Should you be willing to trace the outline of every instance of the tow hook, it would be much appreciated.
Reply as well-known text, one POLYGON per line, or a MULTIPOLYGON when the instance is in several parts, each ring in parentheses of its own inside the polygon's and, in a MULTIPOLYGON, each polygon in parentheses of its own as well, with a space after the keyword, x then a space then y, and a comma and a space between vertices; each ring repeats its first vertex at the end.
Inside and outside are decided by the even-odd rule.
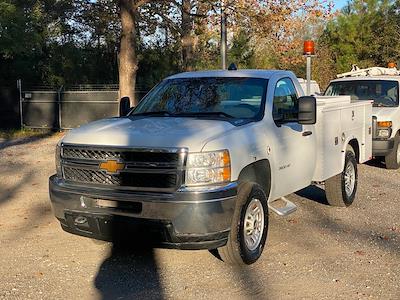
POLYGON ((74 221, 75 225, 82 225, 87 223, 88 221, 86 217, 82 216, 77 216, 79 217, 76 217, 74 221))

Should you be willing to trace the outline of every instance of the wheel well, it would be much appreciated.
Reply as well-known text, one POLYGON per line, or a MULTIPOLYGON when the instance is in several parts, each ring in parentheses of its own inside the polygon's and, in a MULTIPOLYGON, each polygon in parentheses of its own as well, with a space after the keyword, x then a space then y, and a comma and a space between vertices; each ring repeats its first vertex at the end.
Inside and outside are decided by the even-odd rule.
POLYGON ((358 162, 359 162, 360 157, 360 153, 359 144, 357 140, 355 139, 351 139, 353 140, 350 140, 348 144, 352 147, 355 153, 357 163, 358 162))
POLYGON ((270 191, 271 185, 271 171, 270 164, 268 160, 264 159, 253 163, 247 166, 240 172, 238 182, 254 182, 260 185, 263 189, 268 199, 270 191))

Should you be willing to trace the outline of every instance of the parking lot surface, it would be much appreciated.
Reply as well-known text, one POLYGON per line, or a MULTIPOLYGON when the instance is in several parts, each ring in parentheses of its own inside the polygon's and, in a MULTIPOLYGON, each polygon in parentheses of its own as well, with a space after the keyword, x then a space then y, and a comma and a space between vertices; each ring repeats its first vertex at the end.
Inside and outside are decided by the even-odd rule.
POLYGON ((323 191, 314 186, 287 197, 299 207, 295 213, 284 218, 271 214, 268 241, 262 257, 256 264, 248 267, 233 267, 225 264, 206 251, 186 251, 159 249, 135 249, 114 247, 111 243, 97 242, 63 232, 52 214, 48 193, 48 177, 54 173, 54 149, 59 136, 37 139, 23 139, 0 142, 0 299, 171 299, 349 299, 400 299, 400 171, 386 170, 381 163, 374 161, 368 164, 359 166, 359 188, 357 200, 351 208, 334 208, 327 205, 323 191))

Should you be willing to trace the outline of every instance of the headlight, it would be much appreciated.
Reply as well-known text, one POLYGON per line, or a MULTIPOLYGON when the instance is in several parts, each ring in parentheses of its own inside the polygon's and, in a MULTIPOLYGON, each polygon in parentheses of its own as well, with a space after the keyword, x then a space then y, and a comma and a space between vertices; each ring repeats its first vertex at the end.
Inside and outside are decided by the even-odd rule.
POLYGON ((389 138, 391 134, 392 130, 391 125, 392 127, 392 122, 390 121, 378 121, 377 124, 377 137, 380 138, 389 138))
POLYGON ((61 161, 61 148, 60 144, 57 144, 55 154, 55 161, 57 177, 62 178, 61 161))
POLYGON ((379 129, 377 133, 377 136, 381 138, 389 138, 391 133, 391 130, 389 129, 379 129))
POLYGON ((189 153, 187 162, 186 177, 186 185, 189 186, 211 184, 216 184, 228 182, 231 180, 231 169, 230 158, 228 150, 222 150, 220 151, 211 152, 193 153, 189 153))

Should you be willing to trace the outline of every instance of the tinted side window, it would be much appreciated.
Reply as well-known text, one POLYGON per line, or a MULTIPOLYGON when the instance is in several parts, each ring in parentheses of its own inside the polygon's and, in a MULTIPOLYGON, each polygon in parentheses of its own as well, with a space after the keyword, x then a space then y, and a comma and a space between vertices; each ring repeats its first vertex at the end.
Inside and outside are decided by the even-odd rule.
POLYGON ((285 78, 278 81, 276 85, 274 93, 273 106, 273 116, 274 120, 278 120, 284 117, 290 119, 296 119, 297 117, 298 98, 297 95, 296 90, 292 81, 289 78, 285 78))

